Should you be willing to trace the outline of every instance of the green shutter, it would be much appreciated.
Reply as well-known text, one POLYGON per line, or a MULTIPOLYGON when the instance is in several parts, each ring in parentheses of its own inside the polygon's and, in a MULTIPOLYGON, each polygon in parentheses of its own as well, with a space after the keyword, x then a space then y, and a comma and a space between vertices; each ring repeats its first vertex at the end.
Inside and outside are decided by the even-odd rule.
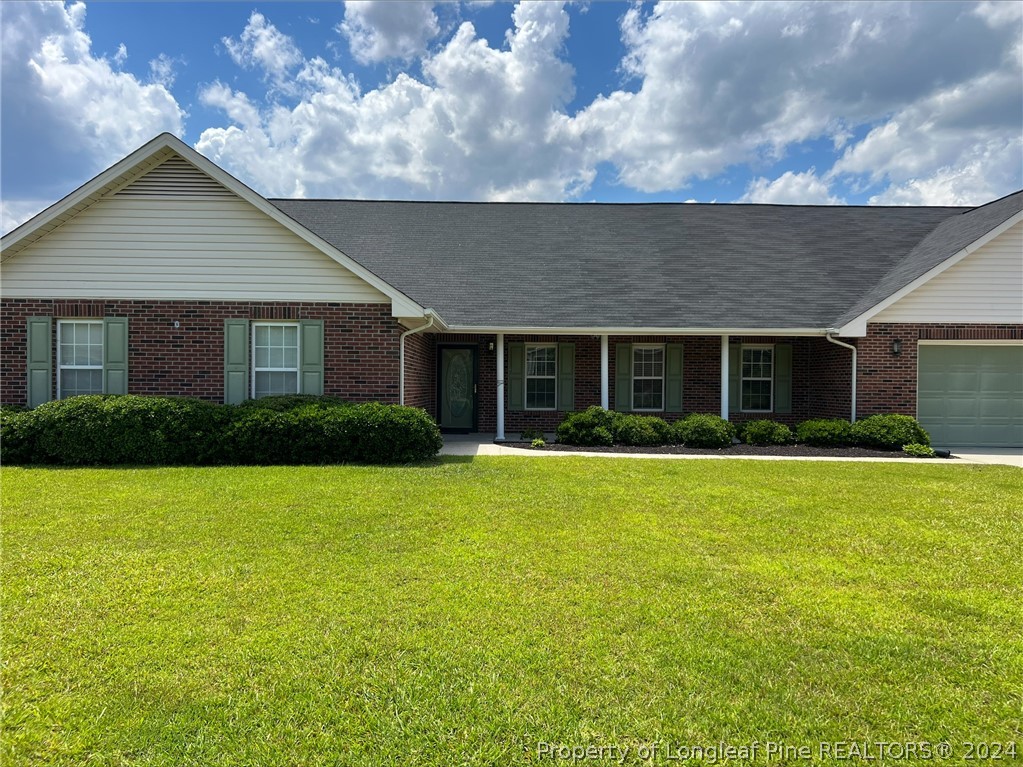
POLYGON ((666 412, 682 412, 683 390, 683 344, 672 343, 665 346, 665 408, 666 412))
POLYGON ((575 343, 559 343, 557 354, 557 409, 561 411, 571 411, 575 409, 574 402, 575 374, 575 343))
POLYGON ((632 344, 620 343, 616 345, 616 366, 615 385, 615 410, 621 412, 631 410, 632 388, 632 344))
POLYGON ((225 355, 224 377, 225 381, 225 404, 237 404, 249 398, 249 321, 245 319, 226 319, 225 324, 224 349, 225 355))
POLYGON ((505 389, 507 394, 508 411, 524 411, 524 370, 525 364, 524 343, 508 343, 508 378, 505 389))
POLYGON ((27 406, 33 408, 52 399, 53 384, 52 349, 52 332, 53 322, 51 317, 32 317, 27 320, 27 406))
POLYGON ((728 387, 728 405, 730 413, 738 413, 741 409, 741 366, 742 360, 741 345, 737 344, 730 344, 728 354, 729 354, 728 387))
POLYGON ((774 351, 774 413, 787 414, 792 412, 792 345, 788 343, 775 344, 774 351))
POLYGON ((108 394, 128 394, 128 318, 118 317, 108 317, 103 319, 103 393, 108 394))
POLYGON ((324 324, 322 320, 304 320, 299 323, 300 327, 300 349, 301 355, 299 393, 313 395, 322 395, 324 386, 324 324))

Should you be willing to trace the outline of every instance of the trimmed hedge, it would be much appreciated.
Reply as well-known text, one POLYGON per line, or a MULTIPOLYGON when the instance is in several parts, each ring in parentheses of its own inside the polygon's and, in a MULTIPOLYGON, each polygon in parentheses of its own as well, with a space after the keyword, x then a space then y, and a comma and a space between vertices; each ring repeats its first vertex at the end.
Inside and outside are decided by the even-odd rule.
POLYGON ((434 457, 443 444, 438 427, 424 410, 376 403, 350 406, 332 398, 277 399, 264 408, 251 402, 235 407, 184 398, 98 395, 88 395, 46 403, 29 412, 0 412, 0 459, 5 463, 34 463, 68 465, 188 465, 243 464, 407 463, 434 457))
POLYGON ((811 419, 799 423, 796 428, 796 442, 813 446, 826 447, 832 447, 848 445, 852 440, 850 432, 852 424, 846 419, 811 419))
POLYGON ((672 437, 671 429, 667 422, 658 417, 629 414, 619 414, 614 423, 613 437, 615 443, 628 446, 655 446, 670 444, 672 437))
POLYGON ((692 414, 672 424, 672 439, 673 443, 695 448, 712 448, 717 449, 730 447, 736 435, 736 429, 733 424, 717 415, 707 414, 692 414))
POLYGON ((911 444, 930 445, 930 436, 920 425, 916 419, 905 415, 891 414, 893 415, 874 415, 858 421, 851 426, 850 437, 854 444, 865 447, 884 450, 901 450, 904 445, 911 444))
POLYGON ((622 416, 618 413, 595 405, 584 411, 569 413, 556 429, 556 438, 558 442, 579 446, 611 446, 614 442, 616 427, 616 421, 622 416))
POLYGON ((786 425, 770 420, 753 420, 744 424, 741 431, 741 439, 749 445, 782 445, 790 443, 793 438, 792 431, 786 425))

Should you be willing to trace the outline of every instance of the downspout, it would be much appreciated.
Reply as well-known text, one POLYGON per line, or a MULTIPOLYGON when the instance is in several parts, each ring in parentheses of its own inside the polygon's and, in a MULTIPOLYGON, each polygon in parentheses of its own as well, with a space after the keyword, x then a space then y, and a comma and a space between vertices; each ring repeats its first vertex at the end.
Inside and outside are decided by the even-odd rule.
POLYGON ((426 324, 406 331, 401 334, 399 342, 399 405, 405 405, 405 340, 407 336, 425 331, 434 326, 435 316, 432 309, 426 309, 424 313, 428 320, 426 324))
POLYGON ((832 330, 828 330, 825 336, 826 340, 834 344, 845 348, 851 350, 852 354, 851 406, 851 415, 850 422, 855 423, 857 411, 857 347, 853 345, 840 341, 833 337, 837 331, 832 330))

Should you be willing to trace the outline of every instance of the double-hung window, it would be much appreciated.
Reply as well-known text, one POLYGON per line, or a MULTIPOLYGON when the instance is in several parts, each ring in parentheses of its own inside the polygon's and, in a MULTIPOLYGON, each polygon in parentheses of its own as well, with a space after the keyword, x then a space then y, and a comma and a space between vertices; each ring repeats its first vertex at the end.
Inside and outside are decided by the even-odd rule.
POLYGON ((58 399, 87 394, 100 394, 104 393, 103 370, 103 320, 59 320, 57 324, 58 341, 57 346, 58 358, 57 395, 58 399))
POLYGON ((299 327, 297 323, 254 322, 252 336, 253 350, 253 374, 252 383, 253 399, 272 395, 295 394, 299 393, 299 371, 300 349, 299 327))
POLYGON ((557 345, 527 345, 525 349, 525 406, 527 410, 555 410, 557 405, 557 345))
POLYGON ((741 410, 748 412, 771 412, 773 407, 774 349, 771 345, 749 346, 743 345, 741 355, 741 410))
POLYGON ((663 345, 633 345, 632 350, 632 409, 636 411, 664 411, 664 359, 665 350, 663 345))

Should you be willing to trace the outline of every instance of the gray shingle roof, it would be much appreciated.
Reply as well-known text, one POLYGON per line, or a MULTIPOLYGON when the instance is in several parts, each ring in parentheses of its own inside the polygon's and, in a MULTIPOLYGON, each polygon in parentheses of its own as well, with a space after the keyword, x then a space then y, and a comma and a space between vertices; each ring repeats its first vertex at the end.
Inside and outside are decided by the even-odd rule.
POLYGON ((924 265, 960 249, 959 241, 998 215, 983 214, 940 235, 935 229, 945 222, 966 220, 973 209, 674 204, 474 203, 298 200, 274 199, 272 204, 423 306, 434 308, 450 325, 480 327, 827 328, 879 292, 916 273, 924 265))

